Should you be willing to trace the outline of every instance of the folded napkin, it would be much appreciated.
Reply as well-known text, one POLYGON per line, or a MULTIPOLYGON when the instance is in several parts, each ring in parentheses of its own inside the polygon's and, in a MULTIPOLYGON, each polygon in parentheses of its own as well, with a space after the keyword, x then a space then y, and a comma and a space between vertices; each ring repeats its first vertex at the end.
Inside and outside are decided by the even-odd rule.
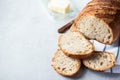
POLYGON ((106 71, 106 72, 115 73, 120 73, 120 38, 118 39, 117 39, 114 43, 110 45, 106 45, 98 42, 94 40, 92 40, 90 41, 94 44, 95 48, 95 51, 105 51, 114 53, 116 57, 116 65, 112 68, 106 71))

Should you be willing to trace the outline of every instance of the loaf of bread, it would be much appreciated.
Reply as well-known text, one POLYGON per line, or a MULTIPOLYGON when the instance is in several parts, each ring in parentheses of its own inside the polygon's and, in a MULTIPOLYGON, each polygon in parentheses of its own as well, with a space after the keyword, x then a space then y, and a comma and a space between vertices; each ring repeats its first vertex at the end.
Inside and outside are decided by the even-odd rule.
POLYGON ((90 55, 94 53, 91 53, 94 51, 94 47, 91 42, 84 37, 80 32, 67 32, 67 33, 60 35, 58 41, 58 45, 61 50, 67 55, 71 57, 77 57, 83 59, 81 58, 86 58, 90 56, 90 55))
POLYGON ((89 2, 86 6, 80 13, 76 18, 73 24, 74 25, 72 29, 74 29, 71 31, 79 31, 84 34, 84 36, 90 39, 94 39, 102 43, 106 44, 110 44, 116 40, 119 36, 120 30, 120 0, 91 0, 93 1, 89 2))
POLYGON ((78 59, 72 58, 65 55, 61 50, 57 50, 57 51, 52 59, 52 65, 55 70, 60 74, 66 76, 72 76, 78 72, 80 68, 81 64, 80 60, 78 59))
POLYGON ((94 54, 90 57, 86 59, 85 59, 82 61, 84 65, 90 69, 97 71, 103 71, 107 70, 111 68, 115 65, 116 62, 115 55, 111 53, 107 52, 94 52, 94 54))

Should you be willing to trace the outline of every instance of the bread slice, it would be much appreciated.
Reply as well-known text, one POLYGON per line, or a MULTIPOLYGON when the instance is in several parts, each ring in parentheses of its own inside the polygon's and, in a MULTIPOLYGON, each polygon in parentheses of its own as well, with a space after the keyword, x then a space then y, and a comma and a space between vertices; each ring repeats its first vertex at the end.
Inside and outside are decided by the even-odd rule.
POLYGON ((94 52, 93 56, 89 57, 90 58, 85 59, 82 61, 84 65, 90 69, 97 71, 103 71, 107 70, 111 68, 115 65, 116 61, 115 56, 113 53, 105 52, 94 52))
POLYGON ((72 58, 65 55, 61 50, 57 50, 57 51, 52 59, 52 65, 55 70, 60 74, 66 76, 72 76, 78 72, 80 68, 81 64, 80 60, 78 59, 72 58))
POLYGON ((67 55, 73 57, 86 58, 90 56, 94 50, 94 47, 91 42, 84 37, 80 32, 67 32, 67 33, 60 35, 58 41, 58 45, 63 52, 67 55))

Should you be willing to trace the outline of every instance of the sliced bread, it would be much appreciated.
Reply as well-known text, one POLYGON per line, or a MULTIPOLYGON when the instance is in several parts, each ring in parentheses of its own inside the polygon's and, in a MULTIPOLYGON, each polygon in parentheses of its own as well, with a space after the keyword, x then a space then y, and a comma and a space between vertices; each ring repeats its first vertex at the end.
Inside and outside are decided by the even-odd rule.
POLYGON ((60 74, 66 76, 72 76, 78 72, 80 68, 81 64, 80 60, 78 59, 72 58, 65 55, 61 50, 57 50, 57 51, 52 59, 52 65, 55 70, 60 74))
POLYGON ((85 59, 82 61, 84 65, 90 69, 97 71, 103 71, 107 70, 111 68, 115 65, 116 61, 115 56, 113 53, 105 52, 94 52, 93 56, 89 57, 90 58, 85 59))
POLYGON ((67 32, 67 33, 60 35, 58 41, 58 45, 61 50, 67 55, 71 57, 77 57, 83 59, 81 58, 86 58, 90 56, 90 55, 94 53, 91 53, 94 51, 94 47, 91 42, 84 37, 80 32, 67 32))
POLYGON ((120 23, 120 11, 119 13, 120 9, 120 4, 116 3, 118 2, 118 0, 114 0, 114 4, 115 3, 118 5, 113 5, 111 8, 110 3, 112 6, 112 0, 106 0, 108 1, 102 0, 94 0, 92 1, 86 5, 86 6, 80 13, 76 18, 73 24, 74 26, 74 30, 79 31, 83 34, 84 34, 84 36, 90 39, 94 39, 102 43, 106 44, 110 44, 116 40, 118 38, 119 34, 120 26, 119 27, 120 23), (100 3, 97 5, 93 5, 95 3, 100 3), (99 4, 101 3, 105 3, 103 5, 99 4), (91 3, 92 5, 88 5, 91 3))

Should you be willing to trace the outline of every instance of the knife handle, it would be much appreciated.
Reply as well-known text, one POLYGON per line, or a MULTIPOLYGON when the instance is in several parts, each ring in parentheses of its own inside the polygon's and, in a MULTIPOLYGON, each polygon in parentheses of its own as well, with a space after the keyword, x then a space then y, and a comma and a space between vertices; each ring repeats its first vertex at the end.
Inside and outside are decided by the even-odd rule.
POLYGON ((71 21, 62 27, 58 29, 58 33, 63 33, 67 31, 69 28, 70 30, 70 28, 72 25, 74 21, 73 19, 72 21, 71 21))

